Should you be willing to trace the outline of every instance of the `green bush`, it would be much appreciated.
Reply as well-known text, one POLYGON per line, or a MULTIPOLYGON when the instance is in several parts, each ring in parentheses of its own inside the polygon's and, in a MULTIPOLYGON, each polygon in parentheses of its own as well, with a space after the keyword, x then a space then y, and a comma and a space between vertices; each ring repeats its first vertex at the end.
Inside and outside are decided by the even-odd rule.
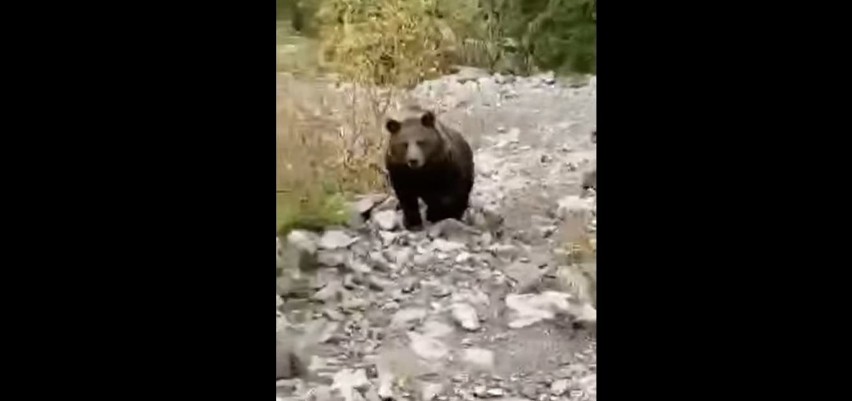
POLYGON ((323 56, 330 65, 348 79, 369 82, 407 86, 418 81, 447 71, 451 64, 473 65, 494 71, 529 74, 539 70, 553 70, 559 74, 594 73, 596 69, 596 0, 285 0, 278 0, 281 13, 302 34, 319 38, 324 45, 323 56))

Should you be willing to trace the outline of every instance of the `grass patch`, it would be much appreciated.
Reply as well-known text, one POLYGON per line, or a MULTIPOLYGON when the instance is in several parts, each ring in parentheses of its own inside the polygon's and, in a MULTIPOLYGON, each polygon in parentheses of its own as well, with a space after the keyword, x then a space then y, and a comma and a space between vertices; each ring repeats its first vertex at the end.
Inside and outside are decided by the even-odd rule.
POLYGON ((291 193, 277 193, 276 198, 276 221, 279 234, 285 235, 295 229, 300 229, 314 231, 320 231, 325 227, 345 224, 348 219, 345 197, 341 194, 325 194, 321 196, 306 199, 291 193))
POLYGON ((336 90, 333 82, 294 76, 290 74, 279 74, 276 129, 277 141, 277 223, 280 231, 288 231, 294 228, 317 230, 330 225, 339 225, 348 222, 347 200, 351 194, 382 192, 387 188, 383 163, 383 153, 386 136, 382 128, 382 105, 372 101, 374 91, 336 90))

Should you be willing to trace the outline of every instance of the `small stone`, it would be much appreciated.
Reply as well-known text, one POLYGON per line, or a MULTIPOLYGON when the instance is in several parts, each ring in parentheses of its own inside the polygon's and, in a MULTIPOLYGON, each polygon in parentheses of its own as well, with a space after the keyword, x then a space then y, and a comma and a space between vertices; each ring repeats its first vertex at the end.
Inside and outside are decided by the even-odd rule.
POLYGON ((393 282, 377 276, 370 276, 368 280, 369 286, 372 289, 378 291, 384 291, 393 286, 393 282))
POLYGON ((317 255, 317 260, 320 265, 328 267, 334 267, 343 266, 346 264, 348 253, 344 250, 336 250, 334 251, 320 251, 317 255))
POLYGON ((463 361, 475 368, 480 370, 491 371, 494 367, 494 352, 483 348, 469 348, 464 350, 463 357, 463 361))
POLYGON ((466 303, 456 303, 452 305, 452 317, 460 326, 469 331, 477 331, 480 327, 479 318, 475 308, 466 303))
POLYGON ((504 273, 517 283, 517 291, 523 293, 533 289, 539 284, 546 271, 545 269, 541 269, 534 264, 530 263, 528 259, 524 258, 504 268, 504 273), (528 261, 520 261, 525 259, 528 261))
POLYGON ((573 214, 583 214, 593 209, 594 205, 590 199, 581 197, 577 195, 570 195, 559 199, 556 212, 557 217, 563 219, 573 214))
POLYGON ((438 251, 445 252, 451 252, 463 250, 466 246, 463 244, 458 242, 445 240, 441 238, 438 238, 433 241, 432 246, 433 249, 438 251))
POLYGON ((519 393, 525 397, 532 400, 536 400, 538 396, 538 388, 535 384, 531 383, 523 383, 520 389, 519 393))
POLYGON ((422 333, 426 336, 434 338, 438 338, 447 336, 453 332, 453 327, 438 321, 434 320, 429 320, 424 323, 422 329, 422 333))
POLYGON ((432 295, 437 298, 443 298, 449 295, 450 295, 451 291, 447 286, 441 286, 435 287, 432 292, 432 295))
POLYGON ((515 257, 519 254, 519 250, 516 246, 509 244, 494 244, 488 249, 491 253, 498 257, 507 259, 511 259, 515 257))
POLYGON ((570 309, 569 299, 572 298, 570 294, 552 291, 546 291, 540 294, 508 294, 505 301, 506 305, 513 313, 512 319, 509 324, 509 328, 520 328, 529 326, 543 320, 553 319, 557 312, 568 312, 570 309))
POLYGON ((372 218, 381 229, 386 231, 390 231, 394 230, 397 226, 398 219, 396 211, 392 210, 384 210, 373 214, 372 218))
MULTIPOLYGON (((401 266, 409 261, 413 255, 414 251, 411 247, 397 247, 391 249, 387 251, 389 254, 389 259, 397 265, 397 268, 401 266)), ((393 270, 397 270, 391 265, 390 265, 393 270)))
POLYGON ((383 246, 387 247, 395 243, 400 236, 400 234, 395 232, 385 231, 379 231, 378 233, 381 240, 383 246))
POLYGON ((455 258, 456 263, 465 263, 471 260, 472 256, 470 253, 466 252, 462 252, 455 258))
POLYGON ((372 194, 363 196, 358 200, 352 204, 352 209, 357 213, 366 218, 369 214, 374 208, 388 197, 386 194, 372 194))
POLYGON ((374 268, 379 271, 387 273, 396 269, 390 264, 382 253, 383 252, 373 251, 368 254, 368 257, 374 268))
POLYGON ((328 307, 330 308, 325 308, 323 311, 323 316, 327 317, 329 320, 334 321, 340 321, 345 320, 345 317, 342 312, 341 312, 335 308, 332 308, 328 307))
POLYGON ((365 396, 365 400, 368 401, 382 401, 382 399, 379 395, 377 390, 373 387, 371 387, 366 391, 365 396))
POLYGON ((317 250, 317 245, 318 239, 316 234, 302 230, 292 230, 287 236, 287 242, 295 246, 300 249, 314 254, 317 250))
POLYGON ((399 203, 397 198, 390 196, 384 200, 374 207, 373 211, 374 213, 387 210, 396 210, 399 203))
POLYGON ((443 385, 439 383, 422 382, 421 387, 421 401, 431 401, 439 394, 443 391, 443 385))
POLYGON ((341 230, 331 230, 325 232, 319 240, 319 248, 324 249, 336 249, 347 248, 357 240, 357 238, 351 237, 341 230))
POLYGON ((341 282, 337 281, 332 281, 327 284, 313 295, 312 299, 324 302, 339 301, 342 297, 345 291, 341 282))
POLYGON ((496 398, 497 397, 501 397, 504 395, 504 391, 500 388, 491 388, 486 391, 487 396, 496 398))
POLYGON ((356 289, 359 283, 359 282, 353 274, 346 274, 344 277, 342 284, 345 289, 351 290, 356 289))
POLYGON ((343 369, 335 374, 333 378, 333 383, 330 389, 339 391, 346 401, 357 401, 355 397, 356 391, 365 391, 370 387, 370 383, 366 376, 366 373, 364 369, 352 370, 354 369, 343 369))
POLYGON ((368 274, 372 272, 371 266, 357 259, 354 259, 349 261, 348 265, 349 269, 357 273, 364 274, 368 274))
POLYGON ((487 387, 483 385, 478 385, 474 386, 473 391, 474 395, 480 398, 486 398, 487 396, 487 387))
POLYGON ((407 334, 410 341, 410 347, 414 353, 425 360, 434 361, 440 360, 446 357, 449 353, 449 348, 440 341, 415 332, 408 332, 407 334))
POLYGON ((553 382, 550 386, 550 391, 553 395, 560 396, 566 393, 568 390, 570 383, 569 379, 560 379, 553 382))
POLYGON ((416 321, 419 321, 425 318, 427 314, 427 310, 423 308, 417 308, 413 307, 411 308, 401 309, 395 313, 391 320, 390 326, 393 328, 402 328, 407 326, 416 321))
POLYGON ((330 387, 326 385, 320 385, 310 390, 307 398, 310 401, 332 401, 332 391, 330 387))

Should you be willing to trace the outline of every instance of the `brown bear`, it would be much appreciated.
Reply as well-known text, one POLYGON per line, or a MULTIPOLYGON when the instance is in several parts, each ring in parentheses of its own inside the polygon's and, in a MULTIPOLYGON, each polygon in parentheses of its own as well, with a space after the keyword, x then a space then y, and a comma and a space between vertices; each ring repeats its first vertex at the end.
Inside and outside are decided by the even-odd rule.
POLYGON ((426 218, 431 224, 449 218, 460 220, 469 204, 469 197, 474 181, 474 165, 472 148, 460 133, 442 125, 431 111, 419 111, 417 115, 400 120, 387 119, 385 127, 390 134, 390 139, 385 161, 391 184, 396 194, 403 212, 403 224, 408 229, 417 229, 423 226, 417 200, 421 198, 427 207, 426 218))

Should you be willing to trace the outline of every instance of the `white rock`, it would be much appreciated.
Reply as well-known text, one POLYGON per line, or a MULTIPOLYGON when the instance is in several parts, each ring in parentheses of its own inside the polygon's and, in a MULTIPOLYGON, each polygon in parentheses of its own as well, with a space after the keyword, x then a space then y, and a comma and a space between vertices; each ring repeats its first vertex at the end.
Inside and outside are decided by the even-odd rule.
POLYGON ((558 200, 557 215, 560 218, 565 218, 574 213, 584 213, 593 209, 594 209, 594 204, 592 199, 588 198, 582 198, 577 195, 570 195, 558 200))
POLYGON ((494 352, 483 348, 469 348, 464 350, 462 360, 475 368, 488 371, 492 370, 494 367, 494 352))
POLYGON ((570 383, 569 379, 560 379, 553 382, 550 387, 550 391, 553 395, 560 396, 566 393, 568 390, 570 383))
POLYGON ((423 308, 412 307, 399 310, 394 315, 391 320, 390 327, 393 328, 403 328, 415 321, 421 320, 425 318, 427 314, 427 310, 423 308))
POLYGON ((410 341, 410 347, 415 354, 421 358, 428 361, 436 361, 445 358, 449 353, 448 347, 440 341, 415 332, 408 332, 407 334, 410 341))
POLYGON ((451 313, 453 318, 460 326, 469 331, 477 331, 480 327, 479 318, 475 308, 466 303, 456 303, 452 305, 451 313))
POLYGON ((462 250, 465 248, 465 245, 461 243, 453 241, 448 241, 441 238, 438 238, 433 241, 432 246, 433 249, 443 252, 450 252, 462 250))
POLYGON ((440 383, 422 382, 421 385, 421 401, 431 401, 439 394, 443 391, 444 386, 440 383))
MULTIPOLYGON (((308 251, 310 253, 315 253, 317 250, 317 242, 318 240, 316 234, 302 230, 292 230, 287 237, 287 242, 302 250, 308 251)), ((280 241, 279 246, 280 248, 280 241)))
POLYGON ((571 294, 552 291, 547 291, 540 294, 511 294, 506 296, 506 306, 513 311, 513 318, 509 325, 510 328, 520 328, 529 326, 543 320, 553 319, 557 312, 569 312, 571 305, 569 301, 571 294))
POLYGON ((319 247, 323 249, 335 249, 346 248, 358 240, 355 238, 351 237, 341 230, 331 230, 325 232, 319 241, 319 247))
POLYGON ((333 378, 332 390, 338 390, 346 401, 356 401, 356 390, 365 391, 370 385, 370 383, 366 376, 366 373, 364 369, 352 370, 354 369, 343 369, 335 374, 333 378))
POLYGON ((395 229, 397 225, 398 220, 396 211, 392 210, 384 210, 374 214, 372 218, 382 230, 391 231, 395 229))
POLYGON ((422 333, 426 336, 434 338, 438 338, 447 336, 453 332, 453 327, 439 321, 433 320, 429 320, 424 323, 422 329, 422 333))

